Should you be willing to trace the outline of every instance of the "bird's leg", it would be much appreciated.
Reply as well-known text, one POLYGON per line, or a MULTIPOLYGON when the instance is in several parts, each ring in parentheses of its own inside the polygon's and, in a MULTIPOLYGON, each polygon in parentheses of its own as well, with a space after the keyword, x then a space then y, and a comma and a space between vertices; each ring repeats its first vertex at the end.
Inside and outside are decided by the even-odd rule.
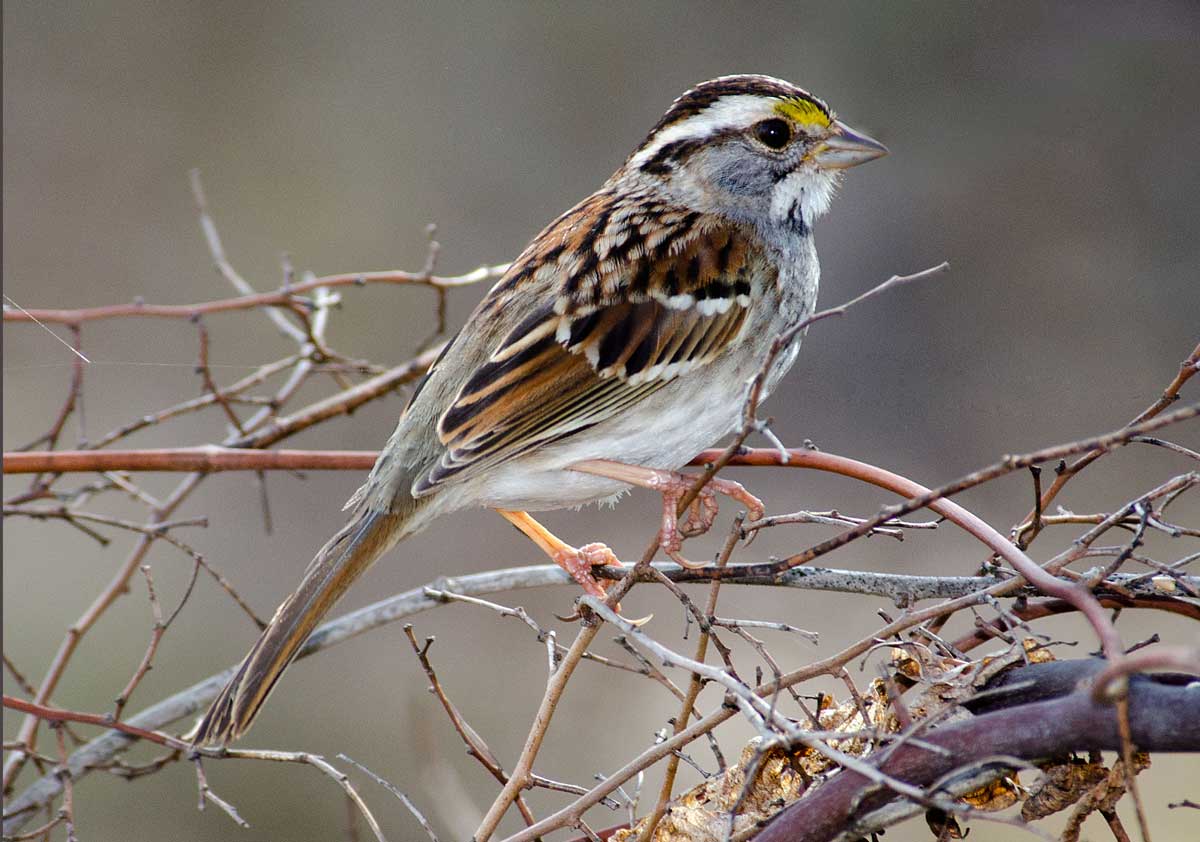
POLYGON ((677 516, 678 503, 697 481, 695 477, 673 471, 636 466, 608 460, 589 460, 571 465, 572 470, 614 479, 658 492, 663 496, 662 524, 660 530, 660 546, 667 555, 682 566, 692 568, 705 566, 687 560, 680 553, 683 539, 704 533, 712 526, 718 511, 716 493, 722 494, 745 504, 750 522, 760 519, 765 513, 764 503, 737 482, 714 477, 701 490, 688 509, 686 518, 681 528, 677 516))
POLYGON ((591 567, 607 565, 623 566, 615 554, 603 543, 590 543, 576 549, 554 535, 526 512, 496 509, 498 513, 529 538, 558 565, 568 572, 575 581, 588 593, 601 599, 605 598, 605 587, 592 575, 591 567))

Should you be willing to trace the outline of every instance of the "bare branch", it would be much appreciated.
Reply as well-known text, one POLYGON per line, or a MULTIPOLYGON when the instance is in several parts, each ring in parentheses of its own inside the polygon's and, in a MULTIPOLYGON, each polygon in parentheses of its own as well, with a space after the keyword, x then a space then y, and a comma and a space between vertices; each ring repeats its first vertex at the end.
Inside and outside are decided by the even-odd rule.
POLYGON ((321 287, 362 286, 370 284, 421 285, 436 288, 452 288, 497 280, 507 268, 508 263, 491 266, 482 266, 472 272, 457 276, 426 278, 423 274, 395 270, 341 274, 316 277, 277 291, 248 294, 234 298, 182 305, 156 305, 139 302, 78 309, 33 309, 23 310, 4 308, 3 317, 6 322, 40 322, 74 325, 92 321, 120 318, 145 317, 187 320, 199 315, 274 307, 307 307, 303 294, 321 287))
POLYGON ((384 779, 357 761, 344 754, 339 754, 338 758, 350 763, 366 774, 398 798, 420 824, 432 842, 439 842, 438 838, 428 821, 411 800, 392 783, 384 779))

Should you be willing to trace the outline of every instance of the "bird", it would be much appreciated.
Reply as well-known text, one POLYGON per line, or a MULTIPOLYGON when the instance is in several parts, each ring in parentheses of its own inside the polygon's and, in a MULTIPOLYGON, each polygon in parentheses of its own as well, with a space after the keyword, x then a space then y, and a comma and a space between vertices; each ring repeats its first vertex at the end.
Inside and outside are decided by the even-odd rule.
MULTIPOLYGON (((820 271, 811 226, 828 208, 844 170, 888 154, 883 144, 841 122, 823 100, 782 79, 754 74, 725 76, 700 83, 679 96, 603 186, 547 225, 508 267, 419 381, 368 478, 346 504, 353 516, 315 555, 296 590, 287 597, 190 735, 194 746, 222 746, 242 736, 313 629, 355 579, 398 542, 440 517, 470 507, 492 507, 572 575, 587 594, 605 595, 591 567, 621 563, 603 543, 573 547, 546 530, 528 513, 614 500, 635 485, 663 493, 662 549, 682 563, 675 505, 692 482, 677 469, 740 426, 743 402, 773 340, 814 312, 820 271)), ((712 522, 715 490, 747 504, 752 519, 762 516, 762 503, 738 484, 717 478, 689 512, 684 533, 712 522)), ((799 331, 766 372, 760 396, 770 392, 798 356, 799 331)))

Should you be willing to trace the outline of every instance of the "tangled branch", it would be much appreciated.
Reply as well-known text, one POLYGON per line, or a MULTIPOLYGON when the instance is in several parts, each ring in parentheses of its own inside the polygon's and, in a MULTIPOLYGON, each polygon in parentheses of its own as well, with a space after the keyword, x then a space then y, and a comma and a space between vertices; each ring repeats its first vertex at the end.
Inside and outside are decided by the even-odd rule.
MULTIPOLYGON (((455 601, 494 618, 517 617, 545 656, 547 683, 510 772, 470 721, 478 699, 451 700, 450 675, 407 627, 414 657, 453 729, 498 790, 475 835, 477 842, 500 836, 503 818, 514 806, 524 825, 504 842, 527 842, 568 827, 594 839, 592 807, 624 805, 629 820, 607 834, 618 841, 680 838, 685 819, 714 839, 822 839, 874 833, 916 810, 934 810, 942 822, 990 819, 977 788, 999 786, 996 802, 1024 797, 1002 783, 1015 767, 1039 762, 1050 777, 1055 756, 1070 751, 1119 750, 1122 762, 1099 775, 1112 786, 1076 800, 1078 811, 1108 810, 1123 793, 1134 795, 1135 751, 1196 751, 1200 701, 1185 675, 1200 673, 1200 655, 1189 640, 1126 648, 1118 634, 1118 613, 1158 611, 1200 621, 1200 579, 1192 572, 1200 530, 1176 504, 1200 486, 1199 452, 1167 437, 1200 415, 1200 403, 1171 408, 1200 367, 1200 344, 1146 409, 1118 430, 1011 456, 936 488, 842 455, 782 447, 757 411, 762 375, 750 385, 742 426, 728 447, 698 454, 695 485, 677 504, 680 516, 707 482, 728 466, 822 470, 876 486, 901 498, 871 515, 853 516, 835 508, 775 516, 748 528, 736 516, 713 564, 699 570, 655 563, 657 534, 634 565, 598 569, 595 575, 614 581, 604 602, 581 599, 571 642, 530 612, 481 598, 570 582, 557 566, 513 567, 438 580, 326 622, 304 644, 302 658, 384 625, 455 601), (597 782, 584 784, 542 774, 540 752, 579 668, 614 670, 647 678, 646 692, 668 692, 679 709, 656 740, 597 782), (771 638, 803 632, 775 618, 729 619, 718 611, 729 586, 832 591, 889 600, 897 613, 840 651, 785 671, 771 638), (987 548, 977 575, 906 575, 823 567, 812 562, 871 535, 903 540, 913 529, 937 530, 955 524, 987 548), (1179 467, 1103 511, 1048 511, 1086 467, 1122 448, 1162 454, 1179 467), (1029 471, 1035 505, 1028 515, 1002 531, 949 498, 1020 471, 1029 471), (693 643, 627 620, 615 607, 632 588, 650 584, 671 594, 699 633, 693 643), (1106 657, 1051 662, 1056 645, 1036 630, 1042 617, 1080 614, 1106 657), (746 560, 744 539, 770 526, 798 544, 785 559, 746 560), (717 765, 691 793, 677 793, 678 764, 703 765, 685 751, 702 739, 717 765), (883 651, 891 656, 874 681, 856 684, 847 667, 883 651), (639 820, 639 775, 662 763, 663 783, 639 820), (822 676, 846 685, 846 700, 801 695, 804 684, 822 676), (733 760, 726 721, 748 722, 758 736, 733 760), (564 799, 540 817, 522 793, 535 786, 564 799), (707 599, 694 601, 680 584, 707 583, 707 599), (616 652, 605 652, 604 629, 620 631, 616 652), (924 508, 938 519, 919 523, 904 518, 924 508), (1042 488, 1042 465, 1054 465, 1054 480, 1042 488), (818 541, 803 536, 832 527, 837 533, 818 541), (744 447, 758 433, 772 446, 744 447)), ((81 781, 97 770, 137 778, 187 758, 195 762, 200 799, 243 825, 237 806, 211 788, 202 764, 237 759, 305 764, 331 779, 378 840, 386 833, 347 775, 323 757, 304 751, 197 750, 168 728, 199 713, 227 679, 232 667, 125 717, 126 707, 192 592, 164 617, 145 558, 152 545, 164 541, 213 578, 253 617, 232 581, 178 531, 207 521, 174 515, 211 473, 223 471, 367 470, 377 453, 276 449, 290 437, 401 389, 423 375, 440 350, 447 291, 499 277, 502 265, 448 278, 434 273, 438 244, 433 240, 423 269, 297 277, 287 262, 279 288, 258 293, 228 259, 198 178, 192 183, 201 228, 218 275, 236 294, 187 305, 132 303, 80 309, 4 309, 5 322, 68 326, 74 358, 66 395, 43 434, 4 456, 4 473, 29 476, 29 485, 4 501, 4 516, 69 526, 101 544, 132 536, 130 554, 67 632, 39 682, 26 679, 6 652, 5 665, 26 698, 6 693, 4 707, 25 717, 5 750, 5 836, 74 831, 81 781), (138 415, 73 450, 59 449, 68 420, 82 416, 83 326, 129 318, 173 319, 193 331, 202 393, 138 415), (386 365, 341 355, 326 339, 338 292, 371 284, 430 287, 438 294, 436 335, 407 361, 386 365), (140 571, 145 577, 151 640, 117 684, 119 703, 111 714, 66 709, 51 702, 79 647, 140 571), (263 322, 295 345, 291 353, 225 385, 213 372, 206 319, 247 310, 264 312, 263 322), (222 425, 209 441, 173 448, 138 448, 136 436, 211 409, 222 425), (139 484, 140 471, 185 473, 161 500, 139 484), (168 752, 143 766, 128 766, 122 753, 139 741, 168 752), (146 510, 142 521, 115 516, 103 506, 117 496, 146 510), (57 802, 61 811, 31 833, 21 829, 57 802), (304 406, 296 398, 317 377, 326 387, 304 406), (53 727, 54 750, 37 745, 44 723, 53 727), (72 730, 101 729, 86 742, 72 730), (38 774, 16 791, 30 765, 38 774)), ((340 757, 402 800, 432 838, 434 830, 407 795, 360 763, 340 757)), ((936 268, 887 281, 857 300, 943 270, 936 268)), ((791 337, 780 336, 763 362, 763 372, 791 337)), ((802 326, 846 311, 841 307, 818 313, 802 326)))

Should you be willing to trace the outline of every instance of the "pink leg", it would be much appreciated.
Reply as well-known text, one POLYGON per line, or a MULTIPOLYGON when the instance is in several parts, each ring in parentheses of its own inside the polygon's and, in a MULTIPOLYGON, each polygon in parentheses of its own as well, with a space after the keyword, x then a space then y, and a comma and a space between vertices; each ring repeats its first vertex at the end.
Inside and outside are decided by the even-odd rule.
POLYGON ((592 567, 608 565, 622 566, 621 562, 605 544, 591 543, 576 549, 555 536, 525 512, 502 510, 495 510, 537 544, 554 562, 567 571, 576 582, 588 593, 601 599, 605 598, 605 586, 592 575, 592 567))
POLYGON ((678 503, 697 481, 695 477, 673 471, 635 466, 607 460, 590 460, 570 466, 573 470, 614 479, 658 492, 663 496, 662 524, 660 530, 660 546, 667 555, 682 566, 693 568, 705 566, 687 560, 680 554, 683 538, 702 534, 711 528, 718 511, 716 492, 745 504, 750 521, 760 520, 765 511, 762 501, 750 493, 740 483, 719 478, 711 479, 688 508, 687 515, 681 530, 677 516, 678 503))

